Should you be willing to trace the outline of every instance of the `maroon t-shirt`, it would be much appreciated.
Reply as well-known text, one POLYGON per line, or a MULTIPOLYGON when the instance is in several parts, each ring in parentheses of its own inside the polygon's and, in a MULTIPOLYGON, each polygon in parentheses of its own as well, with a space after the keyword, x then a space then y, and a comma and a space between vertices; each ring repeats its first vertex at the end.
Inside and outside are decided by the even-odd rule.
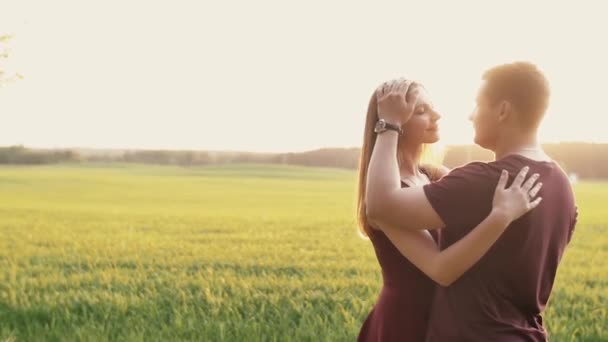
POLYGON ((509 186, 516 175, 526 164, 531 168, 528 174, 539 173, 543 186, 539 193, 543 200, 539 206, 512 223, 480 261, 449 287, 438 287, 433 301, 426 341, 545 341, 547 336, 542 324, 541 313, 548 301, 560 260, 573 232, 577 217, 577 210, 572 189, 566 174, 555 162, 537 161, 513 153, 497 161, 488 163, 474 162, 453 170, 439 181, 424 186, 425 193, 429 201, 446 225, 441 233, 440 246, 443 250, 462 238, 479 224, 491 211, 494 192, 502 169, 509 171, 509 186))

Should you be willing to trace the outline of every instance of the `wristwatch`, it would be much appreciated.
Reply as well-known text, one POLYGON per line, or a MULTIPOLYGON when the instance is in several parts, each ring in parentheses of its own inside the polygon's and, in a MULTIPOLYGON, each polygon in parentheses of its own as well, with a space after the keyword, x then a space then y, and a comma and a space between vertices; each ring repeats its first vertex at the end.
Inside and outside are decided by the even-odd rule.
POLYGON ((381 133, 387 130, 393 130, 398 131, 399 135, 403 135, 403 131, 400 126, 386 122, 384 119, 379 119, 376 123, 374 130, 375 133, 381 133))

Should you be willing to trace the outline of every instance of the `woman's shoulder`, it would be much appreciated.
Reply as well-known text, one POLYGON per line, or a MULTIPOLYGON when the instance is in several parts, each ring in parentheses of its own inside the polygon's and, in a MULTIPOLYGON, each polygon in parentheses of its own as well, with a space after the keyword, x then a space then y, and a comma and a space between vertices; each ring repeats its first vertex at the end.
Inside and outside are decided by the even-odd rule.
POLYGON ((424 164, 420 166, 421 171, 427 175, 432 182, 437 181, 450 172, 450 169, 443 165, 424 164))

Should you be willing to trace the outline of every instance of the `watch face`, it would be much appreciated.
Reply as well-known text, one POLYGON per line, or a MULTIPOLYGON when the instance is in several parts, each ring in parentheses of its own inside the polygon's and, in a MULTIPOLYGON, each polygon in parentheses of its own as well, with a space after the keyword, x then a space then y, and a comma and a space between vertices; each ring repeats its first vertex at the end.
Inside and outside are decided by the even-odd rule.
POLYGON ((377 133, 382 131, 386 129, 385 121, 383 120, 379 120, 376 124, 374 131, 377 133))

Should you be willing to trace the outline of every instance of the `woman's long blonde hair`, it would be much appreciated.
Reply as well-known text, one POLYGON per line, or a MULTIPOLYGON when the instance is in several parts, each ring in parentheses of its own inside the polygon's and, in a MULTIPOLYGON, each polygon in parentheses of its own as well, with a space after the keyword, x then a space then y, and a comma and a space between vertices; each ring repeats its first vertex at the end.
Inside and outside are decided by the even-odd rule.
MULTIPOLYGON (((376 94, 374 93, 371 97, 369 102, 364 129, 363 139, 363 143, 359 160, 358 177, 357 206, 357 220, 359 231, 363 237, 369 236, 372 231, 372 229, 367 218, 365 201, 366 193, 367 173, 372 153, 376 140, 376 134, 374 131, 374 127, 378 119, 376 94)), ((423 144, 421 157, 419 162, 431 176, 431 180, 436 180, 437 169, 434 165, 439 165, 444 157, 441 148, 427 144, 423 144)), ((415 83, 416 87, 421 84, 415 83)), ((398 154, 396 159, 400 160, 398 154)))

